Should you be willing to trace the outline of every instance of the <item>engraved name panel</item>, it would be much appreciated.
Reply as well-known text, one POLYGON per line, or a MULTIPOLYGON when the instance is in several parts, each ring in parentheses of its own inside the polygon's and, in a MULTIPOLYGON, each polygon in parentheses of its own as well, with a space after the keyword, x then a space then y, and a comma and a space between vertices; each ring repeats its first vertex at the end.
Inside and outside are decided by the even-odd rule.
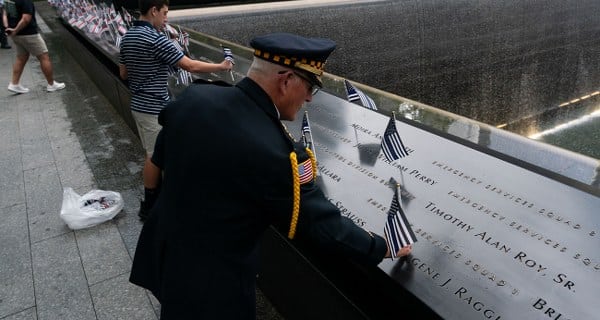
POLYGON ((308 111, 319 170, 319 181, 330 200, 358 225, 382 235, 393 192, 388 180, 392 177, 401 184, 402 206, 418 238, 411 255, 405 259, 385 260, 378 266, 393 279, 413 293, 443 317, 449 319, 590 319, 600 317, 600 306, 597 302, 600 291, 600 198, 425 130, 397 121, 397 129, 410 155, 392 162, 387 162, 380 149, 381 137, 390 118, 321 91, 298 115, 295 121, 286 123, 290 132, 299 139, 302 115, 308 111))

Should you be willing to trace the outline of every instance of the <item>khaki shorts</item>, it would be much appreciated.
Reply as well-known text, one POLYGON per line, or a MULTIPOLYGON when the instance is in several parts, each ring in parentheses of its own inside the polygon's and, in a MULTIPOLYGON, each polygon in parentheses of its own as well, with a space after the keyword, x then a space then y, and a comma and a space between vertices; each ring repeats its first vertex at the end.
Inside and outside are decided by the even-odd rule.
POLYGON ((27 54, 30 54, 36 57, 49 51, 44 40, 39 33, 32 35, 18 35, 12 37, 13 42, 16 47, 16 51, 19 56, 27 54))
POLYGON ((158 115, 147 114, 135 111, 132 111, 132 114, 135 121, 142 145, 145 150, 148 157, 152 157, 157 136, 162 127, 158 122, 158 115))

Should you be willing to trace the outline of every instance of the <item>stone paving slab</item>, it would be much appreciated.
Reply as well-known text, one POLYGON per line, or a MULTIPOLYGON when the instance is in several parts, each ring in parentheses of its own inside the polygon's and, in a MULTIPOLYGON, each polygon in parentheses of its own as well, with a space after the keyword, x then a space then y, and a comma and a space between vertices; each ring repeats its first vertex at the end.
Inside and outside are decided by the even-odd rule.
POLYGON ((25 204, 24 182, 22 177, 23 173, 22 166, 20 148, 12 148, 10 149, 4 149, 0 150, 0 208, 4 208, 18 204, 25 204))
POLYGON ((128 253, 122 239, 117 227, 114 223, 105 223, 93 228, 89 228, 76 231, 76 238, 80 256, 86 275, 87 281, 90 286, 115 277, 129 273, 131 266, 128 253))
POLYGON ((20 82, 31 90, 28 94, 14 94, 5 90, 10 78, 14 56, 14 49, 0 51, 0 175, 0 253, 0 320, 33 319, 158 319, 159 304, 148 292, 128 282, 132 258, 142 224, 137 217, 142 186, 141 177, 143 154, 139 140, 118 115, 106 99, 87 77, 85 71, 60 44, 60 40, 38 15, 53 64, 55 80, 66 83, 66 89, 51 93, 45 92, 45 81, 35 58, 30 58, 20 82), (69 229, 59 215, 64 187, 71 187, 81 195, 93 189, 102 189, 122 192, 126 206, 113 220, 90 228, 74 231, 69 229))
POLYGON ((30 247, 27 230, 26 208, 24 203, 23 204, 0 208, 0 241, 2 244, 0 247, 0 259, 2 266, 0 269, 0 281, 1 285, 0 296, 0 316, 16 312, 33 307, 35 303, 34 298, 33 281, 32 276, 30 247))
MULTIPOLYGON (((132 259, 142 225, 137 216, 143 189, 141 176, 144 153, 138 138, 87 75, 85 66, 79 66, 61 43, 60 36, 49 27, 52 23, 38 14, 37 19, 48 46, 56 80, 67 84, 65 89, 50 93, 45 90, 46 84, 36 59, 32 57, 27 63, 20 83, 32 90, 26 94, 14 94, 5 89, 10 80, 15 49, 0 50, 0 244, 0 320, 21 320, 158 319, 161 304, 147 291, 128 282, 132 259), (95 188, 121 192, 125 204, 123 210, 110 221, 96 226, 76 231, 69 229, 59 215, 62 204, 63 188, 72 187, 80 196, 95 188)), ((258 320, 282 319, 258 290, 258 320)), ((38 13, 47 10, 48 3, 36 2, 38 13)))
POLYGON ((39 318, 46 319, 96 319, 94 308, 88 286, 85 272, 81 262, 78 245, 73 232, 69 232, 32 245, 32 258, 37 310, 39 318))

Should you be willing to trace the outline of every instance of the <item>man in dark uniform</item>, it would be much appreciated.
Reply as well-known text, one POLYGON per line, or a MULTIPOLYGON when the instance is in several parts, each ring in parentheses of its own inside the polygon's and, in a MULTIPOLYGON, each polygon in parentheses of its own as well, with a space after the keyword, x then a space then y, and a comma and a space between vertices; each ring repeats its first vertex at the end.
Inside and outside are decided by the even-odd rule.
MULTIPOLYGON (((287 233, 289 238, 301 238, 329 253, 349 257, 366 264, 376 265, 391 254, 384 238, 358 227, 327 200, 314 181, 316 164, 311 152, 292 139, 280 120, 293 120, 304 103, 310 101, 320 86, 324 63, 336 44, 329 39, 309 38, 279 32, 258 37, 249 43, 255 50, 255 57, 246 77, 234 86, 220 86, 212 84, 193 84, 162 111, 159 120, 163 126, 156 143, 153 161, 164 170, 164 185, 158 200, 141 232, 134 259, 130 281, 150 290, 161 303, 161 319, 255 319, 255 282, 258 269, 258 243, 264 231, 272 224, 287 233)), ((397 256, 407 255, 412 249, 408 246, 393 254, 397 256)))

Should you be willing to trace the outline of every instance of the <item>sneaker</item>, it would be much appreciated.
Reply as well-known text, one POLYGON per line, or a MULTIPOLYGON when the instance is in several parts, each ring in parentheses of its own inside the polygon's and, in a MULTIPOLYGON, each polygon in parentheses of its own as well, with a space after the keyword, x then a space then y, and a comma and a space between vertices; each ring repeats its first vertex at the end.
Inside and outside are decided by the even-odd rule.
POLYGON ((53 92, 58 90, 63 89, 65 88, 65 84, 63 83, 58 82, 54 80, 52 85, 47 85, 47 92, 53 92))
POLYGON ((10 83, 8 86, 8 90, 12 92, 21 94, 28 93, 29 91, 29 89, 24 87, 19 84, 14 84, 10 83))

